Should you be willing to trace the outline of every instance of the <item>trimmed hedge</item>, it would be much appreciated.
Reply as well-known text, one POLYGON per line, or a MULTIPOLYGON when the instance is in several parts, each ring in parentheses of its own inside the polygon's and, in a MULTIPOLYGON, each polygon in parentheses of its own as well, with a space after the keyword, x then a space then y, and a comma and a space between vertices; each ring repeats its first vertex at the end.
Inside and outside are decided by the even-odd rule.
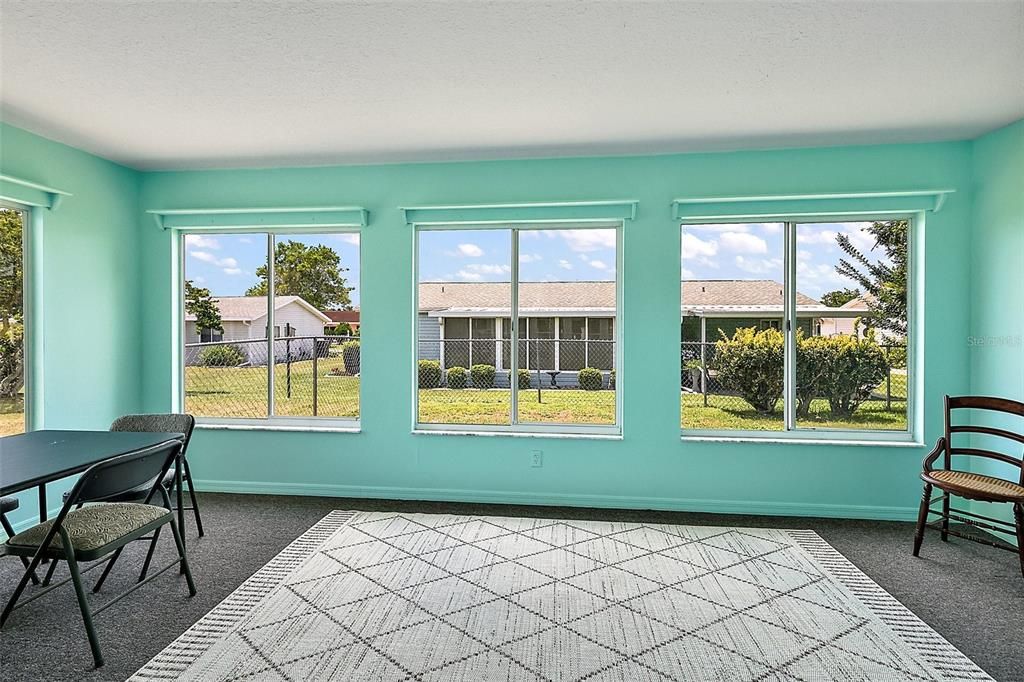
POLYGON ((442 373, 440 361, 434 360, 418 360, 418 382, 419 388, 431 389, 440 387, 442 382, 442 373))
POLYGON ((531 384, 531 374, 529 370, 520 368, 517 372, 518 388, 521 390, 530 388, 531 384))
POLYGON ((447 370, 447 387, 450 389, 460 390, 466 388, 468 384, 467 379, 467 369, 457 366, 456 367, 452 367, 447 370))
POLYGON ((758 330, 751 328, 738 328, 731 339, 721 332, 722 339, 716 342, 714 366, 718 371, 718 380, 725 387, 736 392, 759 413, 768 414, 774 412, 783 393, 784 361, 784 337, 780 331, 772 329, 758 330))
POLYGON ((198 356, 198 363, 203 366, 210 367, 236 367, 246 362, 246 356, 237 346, 231 345, 221 345, 217 346, 212 346, 202 349, 198 356))
POLYGON ((470 368, 470 373, 473 387, 479 389, 490 389, 494 387, 495 382, 496 370, 493 365, 483 364, 475 364, 470 368))
POLYGON ((601 390, 603 387, 603 377, 601 371, 595 368, 587 367, 580 370, 577 377, 578 384, 581 389, 589 391, 601 390))

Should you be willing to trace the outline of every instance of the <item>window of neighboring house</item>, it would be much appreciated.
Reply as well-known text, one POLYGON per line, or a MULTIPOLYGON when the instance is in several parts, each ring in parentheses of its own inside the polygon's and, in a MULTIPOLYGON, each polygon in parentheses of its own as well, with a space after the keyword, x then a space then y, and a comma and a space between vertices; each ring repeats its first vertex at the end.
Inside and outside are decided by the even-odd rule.
POLYGON ((13 207, 0 207, 0 287, 0 436, 22 433, 26 430, 27 369, 25 342, 25 251, 27 212, 13 207))
POLYGON ((330 320, 323 311, 357 307, 359 299, 359 235, 353 231, 279 235, 267 232, 182 234, 185 343, 183 353, 184 409, 204 421, 245 420, 294 422, 297 418, 352 422, 359 418, 360 358, 358 337, 323 333, 330 320), (226 342, 220 329, 227 318, 239 327, 226 342), (269 254, 274 253, 273 264, 268 268, 269 254), (271 305, 270 292, 274 293, 276 305, 271 305))
POLYGON ((684 430, 700 432, 784 431, 800 435, 812 430, 864 434, 877 431, 879 440, 893 433, 909 434, 908 389, 912 363, 908 349, 911 220, 901 219, 880 221, 731 223, 682 225, 681 424, 684 430))
POLYGON ((200 342, 206 343, 211 342, 218 342, 223 340, 223 330, 206 327, 201 330, 200 335, 200 342))
POLYGON ((510 427, 526 430, 580 431, 615 429, 618 422, 615 381, 611 378, 617 359, 614 334, 617 299, 618 226, 607 227, 568 225, 556 229, 515 226, 484 229, 472 226, 417 227, 419 383, 416 423, 426 426, 457 424, 488 429, 510 427), (608 316, 589 318, 569 311, 605 309, 608 316), (565 317, 554 312, 565 308, 565 317))

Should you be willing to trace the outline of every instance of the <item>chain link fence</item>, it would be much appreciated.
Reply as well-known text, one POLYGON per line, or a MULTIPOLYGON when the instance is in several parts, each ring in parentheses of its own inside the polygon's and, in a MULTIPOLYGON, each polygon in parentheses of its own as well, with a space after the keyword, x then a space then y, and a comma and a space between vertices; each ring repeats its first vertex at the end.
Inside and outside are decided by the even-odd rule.
POLYGON ((515 421, 524 423, 615 424, 615 340, 526 338, 518 340, 518 370, 512 373, 512 341, 508 339, 437 339, 421 340, 418 345, 419 423, 456 424, 509 424, 511 420, 511 382, 514 376, 518 387, 518 413, 515 421))
MULTIPOLYGON (((329 335, 284 337, 275 339, 271 364, 274 374, 274 414, 278 416, 352 418, 359 417, 360 348, 358 337, 329 335)), ((185 407, 188 412, 202 417, 265 418, 268 414, 268 360, 270 356, 267 339, 263 338, 185 344, 185 407)))
MULTIPOLYGON (((740 391, 721 382, 716 365, 717 344, 713 342, 685 341, 680 343, 681 373, 680 377, 681 399, 681 425, 685 428, 782 430, 784 399, 780 399, 774 413, 760 415, 740 395, 740 391)), ((861 407, 856 420, 842 426, 859 428, 906 429, 907 375, 907 345, 900 343, 880 343, 880 347, 888 365, 884 380, 874 389, 861 407)), ((813 405, 819 413, 825 409, 816 399, 813 405)), ((781 364, 776 380, 782 383, 783 375, 781 364)), ((825 418, 818 416, 819 421, 825 418)))

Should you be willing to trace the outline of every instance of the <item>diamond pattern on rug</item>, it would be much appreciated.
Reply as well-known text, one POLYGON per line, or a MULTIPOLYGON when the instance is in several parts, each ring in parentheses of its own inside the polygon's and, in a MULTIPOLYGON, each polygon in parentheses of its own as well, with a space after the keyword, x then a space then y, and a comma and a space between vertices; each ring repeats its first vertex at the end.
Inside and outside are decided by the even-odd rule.
POLYGON ((289 553, 288 571, 272 572, 238 590, 246 595, 245 606, 212 612, 132 678, 144 682, 171 677, 184 680, 378 680, 448 682, 504 681, 675 682, 707 681, 754 682, 933 680, 958 681, 991 679, 810 532, 518 518, 358 512, 299 543, 304 554, 289 553))

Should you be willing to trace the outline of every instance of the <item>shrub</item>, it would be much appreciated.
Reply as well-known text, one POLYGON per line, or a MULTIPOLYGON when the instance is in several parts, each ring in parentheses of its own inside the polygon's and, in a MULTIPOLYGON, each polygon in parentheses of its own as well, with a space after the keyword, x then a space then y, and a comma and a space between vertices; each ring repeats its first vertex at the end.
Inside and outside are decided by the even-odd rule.
POLYGON ((601 371, 595 368, 587 367, 579 370, 577 379, 579 387, 584 390, 591 391, 600 390, 603 386, 603 377, 601 371))
POLYGON ((759 413, 767 414, 774 412, 783 392, 784 342, 783 334, 779 330, 769 329, 758 331, 752 328, 738 328, 731 339, 721 332, 722 339, 716 342, 716 350, 714 366, 718 371, 718 380, 727 388, 735 391, 759 413))
POLYGON ((616 369, 611 369, 609 376, 609 388, 614 390, 616 387, 616 369))
POLYGON ((237 346, 231 345, 208 346, 199 352, 198 361, 200 365, 208 367, 236 367, 244 363, 246 359, 245 355, 237 346))
POLYGON ((518 388, 521 390, 530 388, 531 384, 531 374, 529 370, 520 368, 517 372, 518 388))
POLYGON ((349 324, 345 322, 339 322, 334 328, 331 335, 340 336, 354 336, 353 328, 349 324))
POLYGON ((797 406, 796 413, 798 417, 808 417, 814 399, 822 394, 823 384, 830 372, 835 358, 835 347, 828 337, 815 337, 803 338, 802 330, 798 331, 796 362, 797 385, 796 390, 797 406))
POLYGON ((449 389, 465 389, 467 386, 467 369, 457 366, 456 367, 452 367, 447 370, 447 385, 449 389))
POLYGON ((23 329, 20 324, 14 324, 7 334, 0 334, 0 398, 16 398, 24 382, 24 368, 23 329))
POLYGON ((473 387, 479 389, 490 389, 494 387, 496 371, 494 365, 482 364, 474 364, 470 370, 471 378, 473 387))
POLYGON ((442 380, 442 372, 440 362, 436 360, 419 360, 418 365, 418 382, 419 388, 431 389, 440 387, 442 380))
POLYGON ((819 395, 828 399, 832 416, 845 418, 851 416, 860 405, 885 378, 889 370, 889 365, 880 346, 875 342, 873 334, 869 332, 868 338, 859 340, 852 336, 840 335, 826 339, 834 354, 828 371, 822 378, 819 395))
POLYGON ((346 372, 351 375, 355 375, 359 374, 361 357, 360 352, 360 341, 350 341, 342 344, 342 357, 346 372))
POLYGON ((905 369, 907 366, 907 338, 903 337, 887 342, 887 347, 882 349, 888 360, 890 367, 894 368, 905 369))

